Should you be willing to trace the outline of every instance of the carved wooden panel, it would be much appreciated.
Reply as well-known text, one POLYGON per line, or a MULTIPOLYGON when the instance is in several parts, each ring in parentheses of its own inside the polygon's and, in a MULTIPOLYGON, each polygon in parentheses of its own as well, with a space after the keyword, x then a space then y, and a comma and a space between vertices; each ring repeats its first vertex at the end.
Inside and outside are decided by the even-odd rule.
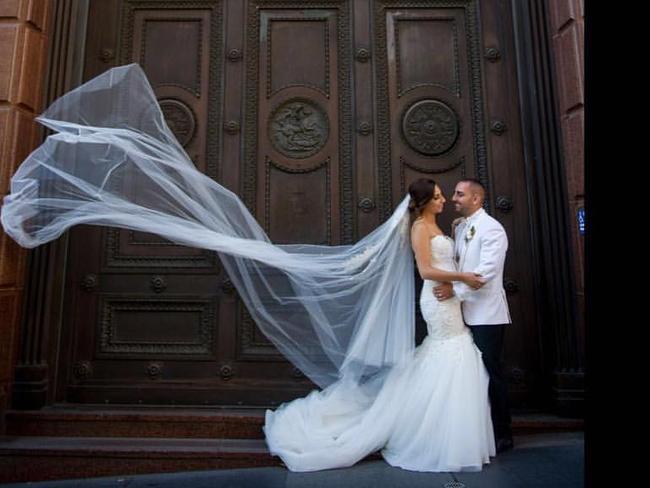
MULTIPOLYGON (((416 171, 413 178, 428 174, 434 175, 448 197, 462 170, 472 175, 476 162, 474 150, 478 133, 483 128, 474 126, 470 98, 472 84, 480 80, 480 71, 472 73, 467 38, 472 38, 478 33, 469 33, 466 18, 470 13, 465 8, 441 8, 400 11, 391 11, 386 17, 387 37, 395 40, 395 52, 389 48, 388 59, 395 58, 395 63, 388 63, 388 83, 391 103, 389 109, 397 123, 391 127, 392 157, 405 166, 402 175, 416 171), (432 56, 429 48, 433 48, 437 56, 432 56), (418 64, 418 69, 410 68, 418 64)), ((400 181, 400 194, 405 193, 409 180, 408 175, 405 181, 400 181)))
MULTIPOLYGON (((169 393, 168 381, 213 381, 216 392, 211 401, 217 403, 223 350, 233 343, 235 322, 220 328, 221 317, 228 314, 228 302, 222 307, 222 297, 228 295, 228 286, 221 286, 225 278, 216 253, 177 245, 152 234, 114 228, 78 227, 71 234, 68 273, 67 322, 62 329, 70 348, 63 356, 62 367, 72 371, 73 383, 66 385, 66 400, 96 403, 173 403, 179 400, 169 393), (145 399, 137 387, 153 379, 161 386, 145 399)), ((90 7, 86 59, 87 64, 86 79, 107 68, 94 61, 95 53, 118 52, 114 64, 139 63, 147 75, 168 125, 198 169, 214 179, 220 176, 222 77, 224 67, 223 22, 223 2, 219 0, 174 1, 138 0, 108 0, 111 5, 92 3, 90 7), (104 23, 113 27, 115 45, 106 45, 109 35, 101 34, 104 23)), ((137 202, 141 197, 138 179, 129 179, 126 189, 137 202)), ((190 394, 185 398, 189 404, 199 399, 190 394)))
POLYGON ((201 301, 182 299, 126 299, 122 297, 110 298, 105 296, 100 303, 101 318, 99 324, 97 357, 127 357, 133 359, 142 358, 151 355, 158 357, 166 356, 171 358, 181 356, 185 359, 214 359, 214 335, 215 307, 209 300, 201 301))
POLYGON ((273 242, 286 243, 307 242, 321 244, 329 244, 331 240, 332 224, 330 160, 329 158, 307 170, 298 171, 267 160, 266 177, 266 190, 269 194, 269 203, 265 210, 265 228, 268 234, 282 236, 273 242), (317 221, 309 210, 320 207, 324 213, 317 221), (272 192, 271 188, 282 188, 281 192, 272 192), (285 216, 291 215, 290 219, 285 216))
MULTIPOLYGON (((326 182, 326 172, 313 170, 328 159, 337 177, 339 165, 338 148, 332 142, 338 140, 338 101, 330 99, 330 72, 336 72, 336 14, 325 11, 316 16, 290 9, 277 10, 261 9, 260 14, 260 53, 259 138, 258 161, 268 161, 266 165, 258 167, 259 181, 257 189, 258 208, 264 212, 267 231, 274 242, 296 242, 296 238, 307 237, 306 242, 326 243, 327 232, 310 232, 303 236, 299 226, 277 225, 281 222, 312 223, 314 229, 331 227, 331 222, 324 221, 324 217, 333 213, 327 206, 331 199, 331 189, 326 182), (305 189, 315 186, 316 191, 307 198, 305 189)), ((337 93, 337 85, 331 88, 337 93)))
POLYGON ((245 203, 264 223, 273 242, 301 242, 334 244, 352 241, 354 224, 352 214, 351 113, 349 8, 346 1, 312 2, 254 1, 249 4, 248 30, 246 113, 246 140, 250 142, 246 149, 242 191, 245 203), (299 231, 297 226, 272 224, 281 221, 308 224, 299 231), (287 188, 299 189, 287 192, 287 188))
MULTIPOLYGON (((386 202, 397 203, 405 193, 410 181, 429 174, 440 184, 444 193, 450 196, 455 181, 462 176, 478 177, 487 185, 487 164, 484 137, 478 18, 476 2, 470 1, 412 2, 404 1, 378 0, 375 5, 378 99, 377 113, 379 164, 380 211, 386 218, 393 206, 386 206, 386 202)), ((447 226, 452 217, 444 215, 442 224, 447 226)))
POLYGON ((237 356, 237 360, 262 361, 283 361, 283 357, 279 352, 260 330, 245 307, 241 306, 240 309, 239 323, 237 347, 238 347, 237 356))
POLYGON ((400 97, 411 90, 427 86, 444 88, 457 97, 460 97, 459 51, 458 24, 456 19, 451 15, 438 13, 438 15, 420 15, 394 16, 393 33, 395 44, 394 50, 397 78, 397 92, 400 97))
MULTIPOLYGON (((123 2, 120 50, 122 63, 137 62, 142 66, 154 90, 168 125, 199 170, 213 177, 218 174, 219 133, 210 128, 218 122, 220 99, 217 95, 219 89, 222 54, 219 50, 222 37, 221 1, 186 2, 134 0, 123 2)), ((215 256, 211 253, 197 249, 176 246, 157 236, 140 232, 112 229, 107 231, 105 254, 105 267, 147 267, 156 266, 210 268, 216 264, 215 256)), ((137 182, 130 182, 137 189, 137 182)), ((137 190, 133 194, 137 200, 137 190)))
POLYGON ((266 85, 268 98, 285 88, 307 86, 322 92, 325 96, 329 96, 330 74, 330 56, 329 47, 330 29, 327 22, 327 17, 315 18, 310 16, 301 18, 287 17, 278 17, 262 18, 261 22, 266 24, 267 60, 272 61, 267 64, 267 76, 266 85), (281 62, 273 63, 273 60, 289 59, 291 63, 291 69, 281 62))

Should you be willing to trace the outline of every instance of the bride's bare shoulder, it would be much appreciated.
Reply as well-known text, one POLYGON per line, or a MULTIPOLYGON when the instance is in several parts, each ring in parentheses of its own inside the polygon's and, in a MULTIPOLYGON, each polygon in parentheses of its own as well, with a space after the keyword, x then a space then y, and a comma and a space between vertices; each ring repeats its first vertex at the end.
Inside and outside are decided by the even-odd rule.
POLYGON ((411 231, 413 232, 417 230, 426 229, 427 227, 426 223, 422 217, 418 217, 418 218, 414 220, 411 226, 411 231))
POLYGON ((423 219, 416 219, 413 223, 411 227, 411 235, 413 240, 419 240, 429 236, 430 230, 426 223, 423 219))

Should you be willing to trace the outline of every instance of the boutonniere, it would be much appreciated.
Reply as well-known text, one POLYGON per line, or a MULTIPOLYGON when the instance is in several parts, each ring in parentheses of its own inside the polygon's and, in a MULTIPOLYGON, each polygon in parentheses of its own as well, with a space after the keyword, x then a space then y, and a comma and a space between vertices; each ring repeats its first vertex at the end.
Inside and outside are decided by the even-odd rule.
POLYGON ((465 236, 465 242, 467 243, 471 240, 472 240, 476 233, 476 229, 474 225, 472 225, 468 230, 465 236))

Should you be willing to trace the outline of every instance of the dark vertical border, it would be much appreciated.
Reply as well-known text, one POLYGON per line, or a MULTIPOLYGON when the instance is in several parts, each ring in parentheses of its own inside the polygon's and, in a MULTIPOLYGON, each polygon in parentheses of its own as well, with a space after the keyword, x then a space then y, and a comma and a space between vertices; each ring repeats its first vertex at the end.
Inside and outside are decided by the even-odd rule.
MULTIPOLYGON (((13 388, 13 409, 36 409, 54 401, 56 394, 56 376, 60 337, 65 277, 65 266, 68 243, 67 232, 61 238, 35 249, 28 254, 27 279, 22 313, 21 338, 13 388)), ((44 97, 44 106, 82 82, 84 48, 90 0, 53 0, 50 29, 51 33, 47 56, 44 97)))

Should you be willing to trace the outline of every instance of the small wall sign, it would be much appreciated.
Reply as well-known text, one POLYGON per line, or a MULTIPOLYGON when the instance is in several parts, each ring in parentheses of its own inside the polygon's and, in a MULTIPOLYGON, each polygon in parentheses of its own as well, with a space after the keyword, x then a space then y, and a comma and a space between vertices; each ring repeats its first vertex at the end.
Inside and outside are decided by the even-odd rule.
POLYGON ((585 231, 585 214, 584 207, 580 207, 577 212, 577 219, 578 223, 579 231, 581 235, 584 235, 585 231))

